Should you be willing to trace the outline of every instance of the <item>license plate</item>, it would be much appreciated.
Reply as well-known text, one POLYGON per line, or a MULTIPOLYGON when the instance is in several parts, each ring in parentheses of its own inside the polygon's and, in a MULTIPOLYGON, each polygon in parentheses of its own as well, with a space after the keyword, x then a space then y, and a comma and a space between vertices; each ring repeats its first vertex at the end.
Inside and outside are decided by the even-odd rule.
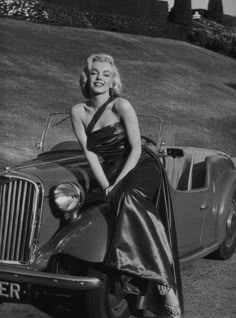
POLYGON ((6 302, 9 301, 22 301, 26 299, 28 295, 27 289, 26 285, 13 282, 1 281, 0 282, 0 298, 1 300, 6 302))

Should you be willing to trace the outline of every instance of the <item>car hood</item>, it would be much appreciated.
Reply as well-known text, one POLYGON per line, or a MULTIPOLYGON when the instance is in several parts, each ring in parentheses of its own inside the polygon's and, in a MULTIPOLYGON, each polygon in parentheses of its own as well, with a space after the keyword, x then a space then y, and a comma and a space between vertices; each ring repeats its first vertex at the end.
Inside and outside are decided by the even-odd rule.
POLYGON ((55 186, 61 182, 66 181, 79 182, 87 191, 95 181, 90 169, 87 161, 85 157, 82 153, 76 153, 70 152, 64 153, 56 152, 54 153, 47 153, 39 155, 37 158, 30 161, 25 162, 20 165, 9 168, 7 172, 3 175, 8 176, 21 175, 30 179, 39 179, 44 189, 44 195, 48 196, 50 192, 55 186))

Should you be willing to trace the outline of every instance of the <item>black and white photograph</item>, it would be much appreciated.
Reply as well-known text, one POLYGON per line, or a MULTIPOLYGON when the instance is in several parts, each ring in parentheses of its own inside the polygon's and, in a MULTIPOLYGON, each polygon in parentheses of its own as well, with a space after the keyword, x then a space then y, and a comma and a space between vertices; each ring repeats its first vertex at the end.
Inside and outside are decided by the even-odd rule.
POLYGON ((0 258, 0 318, 236 318, 236 0, 0 0, 0 258))

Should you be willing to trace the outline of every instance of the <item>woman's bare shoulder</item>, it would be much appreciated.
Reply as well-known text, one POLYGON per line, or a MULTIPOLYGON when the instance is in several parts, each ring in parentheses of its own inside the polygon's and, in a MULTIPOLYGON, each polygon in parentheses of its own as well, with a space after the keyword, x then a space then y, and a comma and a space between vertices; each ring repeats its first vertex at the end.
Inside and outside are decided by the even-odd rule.
POLYGON ((115 99, 114 106, 114 111, 118 113, 120 112, 127 111, 133 108, 131 104, 128 100, 128 99, 121 97, 119 97, 115 99))
POLYGON ((82 119, 84 115, 86 106, 86 103, 80 103, 73 105, 71 108, 71 114, 72 118, 77 118, 78 120, 78 118, 82 119))

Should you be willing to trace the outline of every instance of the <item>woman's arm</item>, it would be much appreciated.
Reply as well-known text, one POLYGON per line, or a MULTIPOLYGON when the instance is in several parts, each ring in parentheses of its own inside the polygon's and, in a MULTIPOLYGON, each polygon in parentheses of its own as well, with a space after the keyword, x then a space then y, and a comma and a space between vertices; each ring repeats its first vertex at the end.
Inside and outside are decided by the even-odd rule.
POLYGON ((125 127, 129 142, 131 150, 122 170, 115 181, 114 185, 118 183, 122 179, 126 176, 128 172, 134 168, 138 162, 141 154, 141 139, 138 121, 136 113, 131 104, 125 99, 120 98, 114 106, 114 110, 120 118, 122 123, 125 127))
POLYGON ((97 156, 94 152, 88 150, 87 147, 87 135, 86 135, 84 126, 82 120, 84 109, 82 105, 76 105, 72 107, 71 112, 71 117, 73 129, 76 136, 82 148, 91 168, 93 172, 95 177, 99 183, 103 190, 104 189, 108 187, 109 187, 109 183, 106 177, 101 165, 97 156))

